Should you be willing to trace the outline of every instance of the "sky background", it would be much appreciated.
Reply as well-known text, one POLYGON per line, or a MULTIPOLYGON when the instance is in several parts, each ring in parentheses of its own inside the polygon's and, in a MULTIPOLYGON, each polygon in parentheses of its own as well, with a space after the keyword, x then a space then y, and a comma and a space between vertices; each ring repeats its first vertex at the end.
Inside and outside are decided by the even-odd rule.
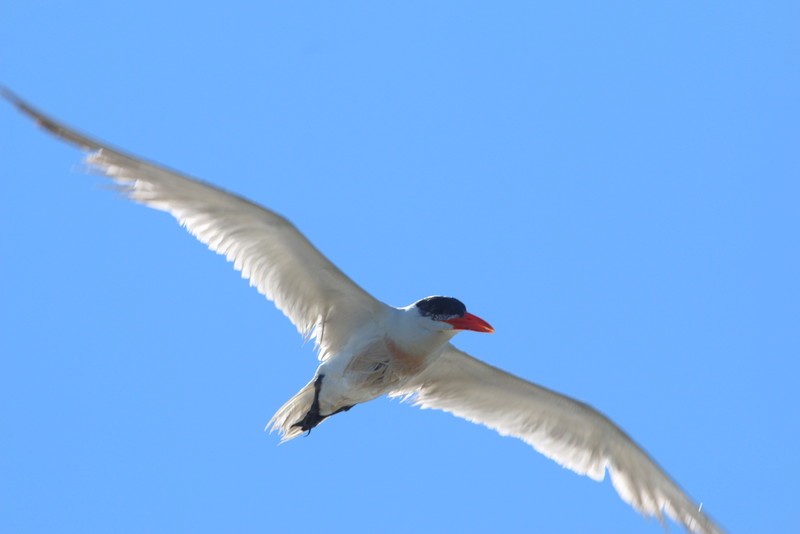
MULTIPOLYGON (((800 6, 799 2, 507 2, 345 2, 103 3, 0 0, 0 81, 54 116, 101 139, 239 193, 286 216, 352 278, 384 302, 402 306, 431 294, 454 295, 497 328, 496 335, 460 334, 457 346, 510 372, 591 403, 622 427, 730 532, 791 532, 796 526, 800 389, 796 386, 800 348, 800 241, 800 6)), ((220 258, 195 241, 167 215, 134 205, 104 190, 103 178, 82 174, 78 151, 49 137, 3 102, 0 118, 0 532, 359 532, 494 531, 662 533, 658 521, 644 519, 619 499, 607 479, 600 485, 563 469, 520 442, 451 416, 383 399, 357 407, 285 446, 263 429, 273 413, 311 378, 318 362, 288 321, 220 258)))

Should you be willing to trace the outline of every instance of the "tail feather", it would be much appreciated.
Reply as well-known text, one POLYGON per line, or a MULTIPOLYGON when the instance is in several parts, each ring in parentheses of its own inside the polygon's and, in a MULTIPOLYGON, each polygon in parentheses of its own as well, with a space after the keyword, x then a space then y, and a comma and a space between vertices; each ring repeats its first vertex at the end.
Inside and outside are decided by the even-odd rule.
POLYGON ((281 436, 281 443, 290 440, 302 434, 303 430, 298 426, 293 426, 297 423, 302 420, 311 408, 314 398, 314 380, 312 380, 282 406, 275 414, 268 423, 266 428, 271 432, 277 430, 281 436))

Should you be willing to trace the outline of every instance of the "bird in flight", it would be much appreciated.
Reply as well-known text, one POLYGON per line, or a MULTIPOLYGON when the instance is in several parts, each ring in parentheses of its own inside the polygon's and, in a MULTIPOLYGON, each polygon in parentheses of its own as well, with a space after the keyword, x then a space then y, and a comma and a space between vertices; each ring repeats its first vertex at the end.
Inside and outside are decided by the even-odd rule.
POLYGON ((126 153, 76 131, 48 117, 3 87, 3 97, 53 135, 91 151, 86 163, 111 178, 131 200, 169 213, 200 241, 232 262, 235 269, 285 314, 302 335, 314 340, 320 363, 312 380, 274 414, 268 426, 280 433, 284 442, 312 430, 321 422, 352 407, 384 395, 409 399, 420 407, 440 409, 521 440, 563 466, 600 482, 607 471, 620 497, 643 514, 663 520, 664 514, 695 534, 717 534, 723 532, 659 466, 620 428, 591 406, 515 376, 472 357, 449 343, 459 331, 494 332, 488 322, 468 312, 464 304, 453 297, 430 296, 403 307, 391 307, 370 295, 335 266, 285 218, 246 199, 170 169, 126 153))

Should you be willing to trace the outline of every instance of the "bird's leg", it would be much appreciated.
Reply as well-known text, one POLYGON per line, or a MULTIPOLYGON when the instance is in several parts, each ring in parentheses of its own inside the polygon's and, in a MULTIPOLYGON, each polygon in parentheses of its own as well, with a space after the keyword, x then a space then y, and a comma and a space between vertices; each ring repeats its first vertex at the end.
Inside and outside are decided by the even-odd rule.
POLYGON ((319 405, 319 397, 322 385, 322 382, 325 375, 320 374, 316 379, 314 383, 314 397, 310 408, 306 415, 298 422, 292 425, 292 428, 299 427, 301 431, 310 433, 311 429, 318 425, 325 417, 320 414, 319 405))
POLYGON ((326 418, 348 410, 354 406, 352 405, 342 407, 330 414, 324 415, 320 414, 319 397, 323 379, 325 375, 320 374, 314 382, 314 398, 310 408, 306 415, 299 421, 291 426, 298 427, 304 432, 310 433, 310 431, 326 418))

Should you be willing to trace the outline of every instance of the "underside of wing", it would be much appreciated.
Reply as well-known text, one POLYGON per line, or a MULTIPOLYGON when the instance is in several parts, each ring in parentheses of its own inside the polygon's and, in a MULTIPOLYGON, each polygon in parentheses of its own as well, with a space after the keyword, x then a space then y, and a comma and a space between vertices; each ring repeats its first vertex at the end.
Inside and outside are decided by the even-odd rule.
POLYGON ((722 532, 654 461, 620 429, 606 417, 588 405, 521 379, 474 358, 450 345, 441 356, 413 382, 392 394, 409 397, 417 406, 443 410, 473 422, 482 424, 502 434, 520 438, 541 453, 567 468, 598 481, 603 479, 607 469, 614 486, 621 498, 643 514, 661 518, 665 514, 695 533, 714 534, 722 532))
POLYGON ((86 158, 89 164, 116 182, 127 196, 135 201, 171 214, 193 235, 212 250, 225 256, 244 277, 283 312, 304 336, 315 339, 320 346, 320 359, 341 347, 350 331, 373 316, 383 305, 353 282, 324 256, 285 218, 245 199, 162 166, 145 161, 75 131, 41 113, 5 89, 1 94, 23 112, 36 120, 42 127, 59 137, 93 152, 86 158))

